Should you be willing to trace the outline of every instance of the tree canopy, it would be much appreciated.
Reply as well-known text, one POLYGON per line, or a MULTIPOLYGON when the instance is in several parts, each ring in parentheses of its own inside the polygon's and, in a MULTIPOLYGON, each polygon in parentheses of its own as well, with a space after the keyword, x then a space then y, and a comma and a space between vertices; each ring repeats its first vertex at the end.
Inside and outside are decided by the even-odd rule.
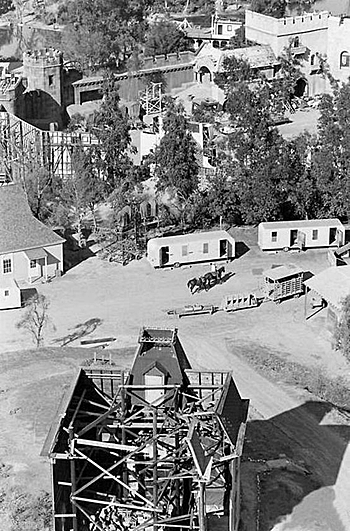
POLYGON ((252 10, 257 12, 277 18, 281 18, 281 17, 285 16, 287 4, 287 0, 252 0, 251 7, 252 10))
POLYGON ((164 135, 155 150, 152 160, 155 166, 155 174, 158 180, 158 190, 163 191, 167 189, 173 192, 182 200, 187 200, 196 189, 198 184, 198 180, 199 166, 197 160, 197 154, 198 148, 189 130, 189 125, 182 104, 177 104, 171 99, 169 99, 166 110, 163 117, 163 125, 164 135))
POLYGON ((106 176, 109 189, 110 192, 129 181, 133 166, 129 156, 131 143, 130 129, 130 125, 127 113, 120 106, 120 98, 117 86, 113 74, 105 78, 103 89, 103 97, 100 109, 94 114, 93 123, 89 126, 99 140, 101 149, 99 162, 102 166, 106 176))
POLYGON ((145 16, 147 8, 146 0, 74 0, 76 1, 66 0, 59 10, 59 20, 66 25, 63 40, 63 45, 68 58, 80 62, 85 72, 90 72, 106 66, 116 70, 125 69, 125 64, 133 49, 137 48, 144 38, 145 24, 145 16))
POLYGON ((161 54, 167 54, 175 52, 181 52, 190 48, 189 43, 183 31, 179 29, 177 24, 169 20, 161 20, 161 21, 153 23, 149 27, 146 36, 144 51, 145 56, 153 56, 161 54))

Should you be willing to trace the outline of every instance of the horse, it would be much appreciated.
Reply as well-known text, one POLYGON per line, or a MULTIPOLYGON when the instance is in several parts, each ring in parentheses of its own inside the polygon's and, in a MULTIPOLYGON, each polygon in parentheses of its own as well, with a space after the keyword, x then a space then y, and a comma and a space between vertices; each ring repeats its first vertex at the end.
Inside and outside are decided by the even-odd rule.
POLYGON ((194 293, 203 289, 205 289, 205 285, 202 278, 200 277, 198 278, 193 278, 188 280, 187 285, 187 286, 191 292, 191 294, 195 294, 194 293))
POLYGON ((214 272, 209 272, 207 273, 202 277, 204 282, 205 288, 206 292, 207 291, 213 286, 219 283, 221 284, 223 277, 224 272, 225 274, 225 268, 226 267, 222 266, 214 272))

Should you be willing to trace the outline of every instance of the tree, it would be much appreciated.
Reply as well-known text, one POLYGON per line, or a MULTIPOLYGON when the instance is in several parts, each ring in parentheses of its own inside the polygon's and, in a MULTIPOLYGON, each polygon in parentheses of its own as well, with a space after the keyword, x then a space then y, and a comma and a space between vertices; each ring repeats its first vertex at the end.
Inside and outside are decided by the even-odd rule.
POLYGON ((97 228, 97 223, 95 213, 95 209, 97 204, 105 198, 105 182, 101 177, 96 169, 95 164, 94 150, 92 148, 85 151, 82 146, 76 145, 71 155, 72 169, 72 173, 66 176, 65 180, 61 183, 58 191, 60 200, 58 204, 58 208, 55 213, 56 223, 59 216, 65 218, 69 226, 76 225, 79 238, 80 245, 84 247, 83 226, 83 221, 88 209, 92 215, 95 231, 97 228))
POLYGON ((171 98, 167 105, 166 111, 163 117, 163 125, 164 135, 155 150, 152 161, 155 165, 154 173, 158 180, 157 185, 158 192, 167 190, 172 193, 179 199, 180 203, 184 203, 197 188, 198 182, 199 166, 197 160, 198 147, 189 130, 189 124, 185 114, 183 106, 174 102, 171 98))
POLYGON ((14 4, 12 0, 1 0, 0 5, 0 15, 7 14, 9 11, 13 11, 15 8, 14 4))
POLYGON ((350 295, 347 295, 342 302, 341 318, 334 330, 334 345, 336 350, 340 350, 347 360, 350 361, 350 295))
POLYGON ((27 197, 28 202, 34 216, 44 222, 49 216, 51 212, 48 204, 54 199, 53 184, 53 176, 51 171, 40 163, 38 158, 32 154, 31 158, 26 160, 26 155, 23 158, 25 169, 21 182, 23 188, 27 197))
POLYGON ((94 114, 93 122, 90 126, 92 132, 96 135, 100 142, 100 162, 105 173, 109 192, 121 187, 127 182, 131 180, 133 167, 129 154, 131 147, 130 124, 127 114, 121 109, 119 92, 113 76, 106 76, 103 87, 103 95, 102 104, 99 111, 94 114))
POLYGON ((60 21, 66 25, 63 40, 63 46, 68 58, 80 62, 85 72, 90 72, 102 67, 106 67, 119 70, 124 68, 127 60, 133 49, 137 48, 144 38, 146 6, 145 2, 141 0, 125 0, 121 1, 107 0, 66 0, 59 12, 60 21))
POLYGON ((260 13, 277 18, 281 18, 285 16, 287 4, 287 0, 252 0, 251 6, 251 10, 260 13))
POLYGON ((224 62, 224 70, 216 76, 215 81, 226 92, 226 110, 229 115, 232 131, 229 135, 225 150, 231 159, 225 169, 226 175, 230 176, 239 200, 241 218, 244 222, 253 223, 282 218, 282 206, 286 198, 286 191, 283 185, 285 154, 285 142, 276 129, 271 126, 271 90, 266 80, 252 70, 247 62, 234 56, 227 58, 224 62))
POLYGON ((153 56, 161 54, 167 54, 175 52, 179 53, 179 52, 187 50, 190 48, 188 39, 182 30, 178 26, 176 23, 169 20, 161 20, 150 25, 147 33, 144 51, 145 56, 153 56))
POLYGON ((25 305, 25 312, 21 319, 16 323, 16 328, 25 330, 29 332, 36 346, 39 347, 44 343, 44 331, 50 327, 54 329, 54 325, 53 325, 48 312, 50 304, 46 297, 42 294, 36 294, 27 301, 25 305))

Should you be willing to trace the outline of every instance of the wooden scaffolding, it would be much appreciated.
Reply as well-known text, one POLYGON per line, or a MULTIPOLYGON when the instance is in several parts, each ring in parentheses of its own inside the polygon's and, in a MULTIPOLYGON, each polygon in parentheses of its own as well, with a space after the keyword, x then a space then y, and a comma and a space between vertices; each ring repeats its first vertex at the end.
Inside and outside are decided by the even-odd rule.
MULTIPOLYGON (((84 531, 90 529, 104 531, 114 524, 117 530, 169 529, 176 528, 207 530, 207 513, 219 514, 226 522, 228 531, 237 531, 239 519, 239 470, 249 401, 241 399, 230 372, 202 372, 184 368, 182 382, 156 385, 134 383, 133 373, 109 368, 91 368, 81 370, 61 411, 57 424, 49 435, 43 452, 51 458, 55 531, 84 531)), ((161 348, 175 338, 159 336, 157 348, 161 348)), ((151 371, 167 371, 157 360, 151 371)), ((155 338, 153 333, 151 340, 154 346, 155 338)))

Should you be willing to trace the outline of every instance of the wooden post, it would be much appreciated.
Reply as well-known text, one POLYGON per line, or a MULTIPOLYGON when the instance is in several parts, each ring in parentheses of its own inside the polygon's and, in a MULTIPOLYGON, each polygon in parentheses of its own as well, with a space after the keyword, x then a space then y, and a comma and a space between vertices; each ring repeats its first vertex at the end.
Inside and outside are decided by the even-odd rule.
POLYGON ((44 277, 47 282, 48 276, 47 268, 48 266, 47 255, 45 255, 44 264, 45 270, 44 277))
POLYGON ((304 305, 304 318, 307 319, 307 301, 308 287, 306 286, 305 294, 304 305))
MULTIPOLYGON (((74 496, 76 489, 76 478, 75 461, 73 457, 71 457, 70 462, 71 485, 71 498, 74 496)), ((77 509, 74 503, 71 499, 72 513, 76 516, 72 518, 73 524, 73 531, 78 531, 77 513, 77 509)), ((73 426, 69 426, 69 438, 70 448, 72 448, 73 441, 74 435, 73 430, 73 426)))
MULTIPOLYGON (((154 507, 157 507, 158 489, 157 480, 158 482, 157 465, 157 442, 156 438, 157 434, 157 410, 155 407, 152 412, 153 414, 153 501, 154 507)), ((157 531, 157 514, 155 511, 153 514, 153 531, 157 531)))
POLYGON ((205 482, 203 481, 199 481, 198 503, 198 508, 199 530, 202 531, 206 531, 206 512, 205 491, 205 482))

